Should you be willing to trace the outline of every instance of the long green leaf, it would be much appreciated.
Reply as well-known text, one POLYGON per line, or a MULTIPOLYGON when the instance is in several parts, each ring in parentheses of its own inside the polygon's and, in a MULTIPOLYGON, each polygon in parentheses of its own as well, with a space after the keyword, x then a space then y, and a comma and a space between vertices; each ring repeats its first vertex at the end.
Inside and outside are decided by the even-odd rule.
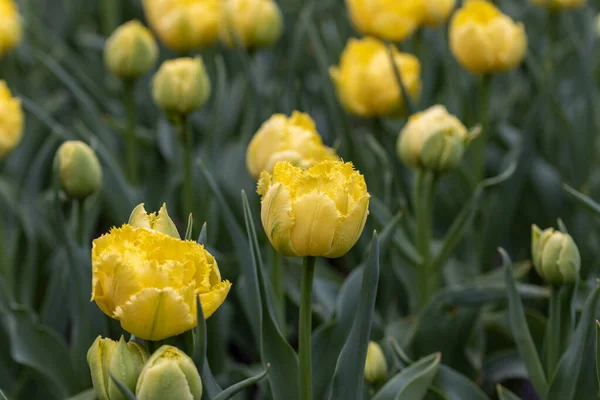
POLYGON ((569 186, 565 184, 563 187, 564 191, 568 194, 570 198, 574 200, 577 204, 581 206, 596 217, 600 217, 600 205, 589 197, 569 186))
POLYGON ((597 380, 599 387, 600 385, 600 321, 596 320, 596 368, 597 380))
POLYGON ((339 356, 335 371, 330 399, 359 399, 363 389, 364 371, 367 350, 374 313, 375 301, 379 279, 379 241, 376 233, 374 233, 370 256, 367 262, 361 287, 359 308, 349 336, 339 356))
POLYGON ((444 395, 447 400, 488 400, 487 395, 470 379, 451 368, 443 364, 439 366, 433 385, 438 391, 444 395))
POLYGON ((505 280, 507 291, 509 310, 509 317, 511 329, 520 354, 530 376, 533 385, 536 391, 541 398, 546 398, 548 391, 548 383, 538 354, 526 321, 524 309, 515 284, 511 268, 512 262, 506 252, 502 249, 500 249, 505 270, 505 280))
POLYGON ((267 367, 264 371, 257 375, 249 378, 236 384, 224 390, 224 391, 214 398, 214 400, 228 400, 241 391, 257 383, 264 378, 268 374, 269 370, 269 366, 267 363, 267 367))
POLYGON ((507 389, 503 387, 500 385, 497 386, 497 391, 498 399, 501 400, 521 400, 520 398, 507 389))
POLYGON ((437 353, 423 358, 400 372, 383 386, 376 394, 372 400, 422 400, 427 393, 438 371, 441 359, 441 355, 437 353))

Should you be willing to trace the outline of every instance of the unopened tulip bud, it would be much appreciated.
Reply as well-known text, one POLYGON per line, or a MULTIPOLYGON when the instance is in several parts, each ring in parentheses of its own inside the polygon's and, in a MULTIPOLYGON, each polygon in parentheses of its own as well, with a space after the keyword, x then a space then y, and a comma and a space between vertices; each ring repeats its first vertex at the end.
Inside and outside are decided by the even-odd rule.
POLYGON ((238 45, 249 48, 256 48, 265 47, 271 45, 277 41, 281 35, 282 31, 283 19, 281 12, 276 2, 272 0, 231 0, 224 2, 224 8, 223 19, 220 28, 220 36, 223 43, 229 47, 234 47, 238 45))
POLYGON ((146 28, 138 21, 130 21, 115 30, 115 32, 108 38, 104 51, 104 58, 106 66, 115 76, 124 79, 134 79, 146 73, 155 64, 158 54, 158 47, 150 31, 146 28))
POLYGON ((69 197, 76 199, 82 199, 100 190, 102 183, 102 171, 101 166, 95 153, 88 145, 80 141, 65 141, 59 148, 57 152, 59 172, 62 188, 69 197))
POLYGON ((165 203, 157 213, 147 213, 143 203, 135 207, 130 216, 128 224, 134 227, 151 229, 165 234, 174 238, 180 239, 180 236, 175 224, 170 217, 165 203))
POLYGON ((202 382, 198 371, 192 359, 176 347, 166 345, 159 348, 150 358, 141 373, 137 383, 136 396, 137 400, 156 400, 160 399, 179 400, 200 400, 202 396, 202 382))
POLYGON ((97 338, 89 349, 87 355, 87 359, 91 372, 94 389, 99 400, 125 400, 126 398, 110 376, 112 376, 128 388, 133 392, 135 389, 138 378, 149 356, 146 350, 139 343, 132 341, 126 343, 122 335, 119 343, 110 339, 97 338))
POLYGON ((380 346, 376 343, 371 341, 368 345, 364 374, 365 380, 371 383, 381 382, 387 380, 388 374, 387 368, 388 368, 387 362, 384 354, 380 346))
POLYGON ((171 116, 180 116, 185 115, 203 106, 209 98, 211 89, 209 78, 206 72, 205 67, 200 57, 194 58, 181 58, 164 62, 154 77, 152 84, 152 93, 155 103, 171 116))
POLYGON ((554 230, 553 228, 542 230, 535 225, 532 225, 532 257, 534 266, 539 275, 545 280, 554 285, 570 284, 575 282, 579 274, 581 263, 580 254, 578 248, 573 239, 569 234, 554 230))

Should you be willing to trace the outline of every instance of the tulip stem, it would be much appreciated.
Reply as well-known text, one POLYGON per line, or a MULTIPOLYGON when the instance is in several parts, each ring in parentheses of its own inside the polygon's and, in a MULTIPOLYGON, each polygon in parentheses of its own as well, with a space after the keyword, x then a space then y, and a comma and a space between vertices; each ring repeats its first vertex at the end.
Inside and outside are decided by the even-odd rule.
POLYGON ((184 155, 184 185, 183 190, 184 212, 184 217, 189 216, 193 211, 193 138, 190 118, 186 115, 181 118, 180 124, 181 132, 181 140, 183 145, 184 155))
POLYGON ((420 302, 423 307, 437 288, 439 271, 435 271, 431 270, 432 264, 430 261, 430 245, 432 234, 432 218, 435 177, 432 171, 417 170, 414 178, 413 201, 416 223, 416 236, 417 248, 422 258, 422 264, 417 267, 419 282, 420 302))
POLYGON ((272 264, 271 275, 276 302, 277 310, 277 316, 279 321, 279 325, 283 336, 286 337, 286 325, 285 294, 283 284, 282 261, 281 255, 273 247, 272 254, 272 264))
POLYGON ((481 129, 480 135, 475 139, 473 144, 474 148, 476 182, 482 181, 485 177, 485 155, 486 145, 490 136, 489 127, 488 114, 490 94, 491 75, 486 74, 481 77, 480 86, 480 96, 478 118, 481 129))
POLYGON ((550 293, 548 327, 546 341, 546 372, 548 379, 552 378, 560 358, 561 348, 560 340, 561 326, 561 302, 559 296, 559 287, 552 285, 550 293))
POLYGON ((311 311, 312 301, 312 292, 316 258, 309 256, 304 258, 304 264, 302 270, 301 284, 300 303, 299 338, 299 364, 300 368, 299 375, 299 391, 300 393, 299 400, 312 400, 312 372, 311 349, 311 335, 312 315, 311 311))
POLYGON ((393 72, 400 90, 400 94, 406 111, 408 115, 414 114, 417 110, 410 97, 402 79, 402 77, 400 69, 396 63, 394 54, 395 48, 392 43, 387 43, 387 46, 389 57, 392 67, 393 72))
POLYGON ((131 80, 124 80, 125 98, 125 105, 127 116, 126 143, 126 158, 127 174, 129 182, 133 185, 137 185, 137 146, 135 129, 136 125, 135 96, 135 81, 131 80))
POLYGON ((77 240, 83 247, 85 244, 85 215, 86 217, 85 208, 85 200, 83 199, 77 200, 76 206, 78 211, 77 224, 77 240))

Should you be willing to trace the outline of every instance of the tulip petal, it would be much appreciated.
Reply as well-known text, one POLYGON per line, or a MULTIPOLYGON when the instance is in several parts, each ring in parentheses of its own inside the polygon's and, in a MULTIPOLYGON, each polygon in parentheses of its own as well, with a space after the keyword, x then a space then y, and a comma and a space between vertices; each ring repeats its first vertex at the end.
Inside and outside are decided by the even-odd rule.
POLYGON ((205 319, 209 318, 221 305, 225 300, 228 294, 232 284, 228 281, 224 281, 211 288, 211 290, 207 293, 200 293, 200 300, 202 307, 203 312, 205 319))
POLYGON ((318 256, 326 254, 330 252, 337 226, 341 216, 333 200, 325 194, 317 191, 313 191, 297 198, 293 206, 293 212, 296 219, 295 224, 291 231, 291 240, 297 253, 302 256, 318 256))
POLYGON ((369 197, 367 194, 357 202, 354 207, 349 213, 341 222, 337 227, 331 251, 324 256, 331 258, 335 258, 340 257, 347 253, 357 242, 364 228, 368 214, 369 197))
POLYGON ((281 183, 277 183, 269 188, 262 201, 261 214, 262 224, 269 239, 274 248, 279 252, 287 256, 299 256, 298 252, 294 249, 290 236, 291 229, 294 225, 294 217, 292 213, 292 205, 288 191, 281 183))
POLYGON ((184 332, 192 328, 195 324, 195 315, 190 305, 194 298, 194 286, 190 285, 178 291, 171 288, 160 289, 154 288, 145 288, 121 306, 117 307, 114 314, 121 322, 122 328, 139 338, 147 340, 161 340, 184 332))

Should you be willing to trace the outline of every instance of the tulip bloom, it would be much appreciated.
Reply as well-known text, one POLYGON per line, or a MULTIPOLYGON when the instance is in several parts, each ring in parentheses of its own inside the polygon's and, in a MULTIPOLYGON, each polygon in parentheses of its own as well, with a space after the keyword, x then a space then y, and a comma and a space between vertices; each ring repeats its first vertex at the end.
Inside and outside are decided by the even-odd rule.
POLYGON ((183 241, 152 229, 133 227, 126 224, 119 228, 113 228, 109 233, 94 240, 92 250, 93 283, 92 298, 105 314, 120 321, 122 328, 139 338, 150 340, 160 340, 183 333, 196 325, 196 295, 200 295, 200 300, 205 318, 210 317, 224 301, 232 285, 227 281, 222 281, 218 266, 214 258, 205 250, 203 246, 191 241, 183 241))
POLYGON ((284 255, 301 257, 312 256, 322 256, 332 258, 340 257, 347 253, 355 244, 363 231, 368 213, 369 197, 364 178, 360 173, 354 170, 352 164, 339 161, 322 161, 305 170, 294 166, 288 162, 280 162, 276 164, 272 175, 263 171, 258 186, 258 193, 262 196, 261 209, 261 218, 264 229, 271 243, 276 250, 284 255))
POLYGON ((514 22, 511 18, 505 15, 492 4, 484 0, 470 0, 465 3, 463 7, 456 12, 451 20, 449 33, 451 51, 459 62, 464 67, 474 73, 490 73, 507 71, 516 67, 522 62, 527 50, 527 38, 523 24, 514 22))
MULTIPOLYGON (((356 115, 366 117, 386 116, 404 113, 405 106, 400 88, 390 58, 389 52, 384 43, 374 38, 365 38, 363 39, 350 39, 342 54, 339 67, 331 67, 329 71, 335 85, 340 102, 347 111, 356 115)), ((417 58, 409 54, 399 52, 394 48, 393 57, 409 96, 414 99, 418 98, 421 92, 420 63, 417 58)))
POLYGON ((21 18, 18 12, 16 3, 12 0, 0 0, 0 57, 4 54, 15 48, 20 43, 22 36, 21 18))
POLYGON ((5 81, 0 80, 0 160, 15 148, 21 142, 24 126, 24 118, 20 100, 12 96, 10 91, 5 81))
POLYGON ((173 50, 181 52, 187 52, 193 49, 209 46, 217 41, 222 12, 222 0, 142 0, 146 16, 150 25, 164 45, 173 50))
POLYGON ((424 13, 423 0, 345 0, 351 21, 356 29, 365 35, 375 36, 383 40, 398 42, 403 40, 410 36, 421 24, 424 17, 424 13))
POLYGON ((325 160, 337 160, 334 150, 324 145, 312 119, 308 114, 294 111, 290 117, 280 114, 275 114, 262 125, 249 144, 246 157, 248 171, 255 179, 259 178, 262 171, 272 173, 274 165, 279 161, 288 161, 297 166, 307 168, 317 162, 325 160))

